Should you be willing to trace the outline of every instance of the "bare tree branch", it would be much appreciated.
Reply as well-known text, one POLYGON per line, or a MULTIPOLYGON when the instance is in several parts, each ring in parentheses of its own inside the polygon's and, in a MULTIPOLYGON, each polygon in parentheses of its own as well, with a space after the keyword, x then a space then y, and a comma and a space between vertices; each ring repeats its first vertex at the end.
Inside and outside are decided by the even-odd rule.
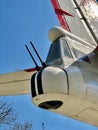
POLYGON ((9 128, 9 130, 34 130, 32 128, 32 124, 27 122, 26 122, 22 124, 20 123, 15 123, 15 125, 14 126, 9 128))
POLYGON ((32 127, 32 123, 24 122, 26 123, 17 123, 16 121, 17 117, 17 113, 15 111, 12 107, 12 104, 9 104, 5 101, 7 100, 2 100, 4 101, 0 101, 0 128, 4 128, 4 130, 33 130, 32 127))
POLYGON ((6 101, 2 102, 1 100, 0 103, 0 127, 2 123, 3 126, 5 124, 10 125, 14 123, 16 119, 17 115, 13 109, 12 108, 11 104, 7 104, 6 101))

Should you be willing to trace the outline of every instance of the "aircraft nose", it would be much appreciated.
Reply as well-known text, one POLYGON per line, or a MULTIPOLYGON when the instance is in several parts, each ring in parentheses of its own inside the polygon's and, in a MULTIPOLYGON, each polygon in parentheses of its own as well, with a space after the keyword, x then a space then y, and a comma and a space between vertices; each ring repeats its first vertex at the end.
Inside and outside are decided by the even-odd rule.
POLYGON ((67 80, 66 73, 64 72, 65 71, 59 68, 55 67, 48 66, 50 67, 47 67, 41 70, 32 76, 31 81, 31 90, 33 103, 38 106, 41 107, 46 108, 42 106, 44 105, 42 104, 46 105, 47 103, 49 108, 50 108, 52 103, 52 107, 58 108, 61 104, 62 106, 62 100, 60 95, 65 94, 69 93, 68 92, 67 80))

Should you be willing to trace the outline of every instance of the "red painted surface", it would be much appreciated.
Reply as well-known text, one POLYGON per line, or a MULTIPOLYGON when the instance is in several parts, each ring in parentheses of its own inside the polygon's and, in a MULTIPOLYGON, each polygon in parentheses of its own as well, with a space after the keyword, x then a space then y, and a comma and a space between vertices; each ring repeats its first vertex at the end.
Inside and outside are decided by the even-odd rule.
POLYGON ((36 68, 28 68, 30 69, 26 69, 23 71, 30 72, 37 71, 36 68))
POLYGON ((98 50, 98 45, 96 48, 97 52, 98 50))
MULTIPOLYGON (((30 68, 28 69, 23 70, 27 72, 39 71, 35 68, 30 68)), ((43 68, 41 67, 40 65, 39 69, 43 68)))
POLYGON ((69 16, 72 16, 73 18, 73 15, 61 9, 55 9, 57 15, 61 15, 65 14, 69 16))
POLYGON ((54 8, 54 10, 57 16, 60 23, 61 27, 63 27, 65 30, 70 31, 70 29, 65 18, 63 14, 65 14, 69 16, 72 16, 73 18, 73 15, 61 9, 59 4, 58 0, 51 0, 51 2, 54 8))
POLYGON ((98 46, 97 46, 94 51, 96 53, 98 53, 98 46))

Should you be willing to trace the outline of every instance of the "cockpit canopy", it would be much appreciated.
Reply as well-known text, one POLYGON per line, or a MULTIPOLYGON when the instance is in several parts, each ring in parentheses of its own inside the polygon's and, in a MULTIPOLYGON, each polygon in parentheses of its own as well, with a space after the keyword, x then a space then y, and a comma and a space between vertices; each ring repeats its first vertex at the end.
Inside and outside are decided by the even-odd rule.
POLYGON ((56 40, 51 44, 49 52, 47 57, 46 62, 48 65, 56 65, 54 66, 58 65, 57 66, 64 64, 64 62, 68 62, 68 58, 69 60, 69 61, 73 59, 73 57, 70 49, 65 39, 63 38, 59 38, 56 40))
POLYGON ((71 64, 77 59, 84 55, 84 54, 88 54, 89 52, 93 51, 94 47, 87 42, 80 38, 67 31, 66 31, 63 29, 59 27, 52 27, 54 28, 50 29, 48 37, 49 37, 49 38, 52 42, 46 61, 46 64, 49 65, 61 67, 66 67, 71 64))

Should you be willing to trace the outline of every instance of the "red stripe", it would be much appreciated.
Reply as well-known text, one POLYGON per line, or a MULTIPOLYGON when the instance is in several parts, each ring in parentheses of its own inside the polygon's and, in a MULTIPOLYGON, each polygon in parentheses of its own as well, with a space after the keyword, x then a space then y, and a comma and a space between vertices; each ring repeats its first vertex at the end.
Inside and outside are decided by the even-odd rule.
POLYGON ((26 69, 23 71, 30 72, 37 71, 36 68, 28 68, 30 69, 26 69))
MULTIPOLYGON (((28 68, 30 69, 26 69, 23 71, 30 72, 37 71, 37 69, 35 68, 28 68)), ((41 69, 43 67, 38 67, 41 69)))
POLYGON ((58 13, 56 14, 65 14, 69 16, 72 16, 73 18, 73 15, 61 9, 56 9, 54 10, 58 13))
POLYGON ((60 7, 58 0, 51 0, 51 2, 54 8, 54 10, 56 14, 61 25, 65 30, 70 31, 69 27, 66 20, 63 15, 65 12, 66 11, 62 11, 62 9, 60 7))
POLYGON ((56 8, 60 9, 60 6, 58 0, 51 0, 52 5, 53 3, 54 8, 56 8))
POLYGON ((63 15, 57 15, 58 18, 60 22, 61 27, 68 31, 70 31, 69 27, 68 26, 67 22, 64 17, 63 15))
POLYGON ((98 47, 97 45, 94 51, 92 52, 97 53, 98 53, 98 47))

